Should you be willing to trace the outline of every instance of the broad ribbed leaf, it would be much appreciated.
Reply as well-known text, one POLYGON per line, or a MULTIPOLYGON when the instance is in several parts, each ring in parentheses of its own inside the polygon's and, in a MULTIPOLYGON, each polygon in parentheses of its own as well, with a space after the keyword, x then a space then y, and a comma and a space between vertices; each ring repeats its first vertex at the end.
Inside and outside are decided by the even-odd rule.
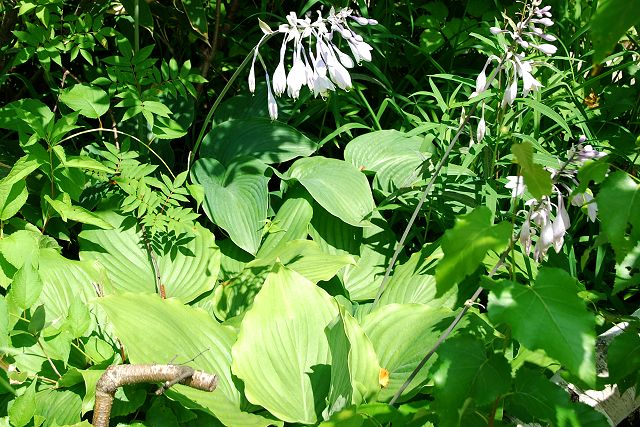
POLYGON ((434 395, 435 399, 434 404, 437 409, 440 421, 438 425, 455 427, 461 425, 461 419, 467 409, 466 399, 471 398, 476 406, 489 404, 509 390, 511 381, 511 367, 502 354, 487 355, 484 344, 476 338, 469 336, 450 337, 438 350, 438 360, 437 367, 433 375, 435 386, 434 395))
POLYGON ((331 279, 343 267, 350 264, 355 264, 355 260, 349 254, 331 254, 324 252, 320 246, 316 242, 309 240, 292 240, 280 246, 266 256, 255 260, 247 264, 247 268, 271 266, 279 262, 302 275, 313 283, 323 280, 325 281, 331 279))
POLYGON ((360 169, 375 172, 374 188, 386 193, 390 193, 400 188, 410 186, 421 177, 419 169, 428 153, 422 153, 420 149, 424 141, 422 137, 409 137, 402 132, 394 130, 383 130, 365 134, 354 139, 346 146, 344 154, 345 160, 360 169))
MULTIPOLYGON (((141 292, 156 292, 156 280, 151 257, 141 231, 136 227, 134 218, 121 216, 113 212, 104 212, 99 215, 115 228, 111 230, 103 230, 87 228, 79 235, 80 249, 80 258, 86 260, 97 260, 104 266, 116 292, 136 291, 141 292)), ((215 244, 212 233, 200 226, 196 226, 192 234, 180 235, 166 253, 155 253, 161 281, 168 297, 175 297, 185 302, 191 301, 214 287, 219 269, 220 253, 215 244)))
POLYGON ((380 388, 378 383, 380 367, 372 344, 358 323, 343 307, 339 305, 339 316, 327 327, 326 332, 332 357, 331 376, 331 381, 327 407, 323 413, 324 418, 352 404, 359 404, 363 402, 368 402, 375 398, 380 388))
POLYGON ((414 254, 403 264, 396 267, 379 301, 380 305, 395 303, 403 304, 412 303, 418 303, 436 307, 454 308, 458 291, 457 286, 450 287, 442 296, 437 296, 435 267, 443 255, 440 247, 434 244, 430 244, 414 254))
POLYGON ((82 399, 80 395, 83 391, 74 386, 73 390, 67 390, 45 389, 36 393, 35 397, 36 401, 36 407, 35 414, 44 417, 46 421, 45 425, 57 425, 61 426, 68 425, 75 425, 80 422, 82 399))
MULTIPOLYGON (((448 325, 452 312, 444 308, 434 308, 417 304, 392 304, 378 308, 366 316, 362 322, 362 327, 374 346, 381 367, 389 371, 389 382, 387 387, 381 390, 378 401, 386 401, 390 399, 409 376, 426 353, 438 339, 441 333, 448 325)), ((433 362, 433 358, 419 373, 403 394, 407 395, 420 386, 427 378, 429 367, 433 362)))
POLYGON ((273 219, 270 226, 269 231, 256 255, 257 259, 268 255, 281 246, 292 240, 303 239, 307 238, 309 225, 314 212, 311 203, 301 196, 295 195, 286 199, 273 219))
POLYGON ((267 164, 281 163, 295 158, 308 156, 316 150, 316 143, 291 126, 265 118, 250 118, 244 119, 228 120, 218 125, 207 134, 203 140, 200 152, 200 157, 211 157, 216 159, 224 165, 229 165, 246 156, 250 156, 258 159, 267 164))
POLYGON ((593 315, 586 310, 584 302, 577 294, 580 290, 576 280, 563 270, 552 268, 542 268, 538 273, 535 283, 531 286, 520 285, 509 281, 503 281, 492 287, 489 297, 488 310, 489 318, 494 322, 508 324, 511 328, 513 336, 529 349, 542 349, 550 356, 558 360, 568 369, 588 384, 593 384, 595 380, 595 320, 593 315))
POLYGON ((315 423, 319 414, 324 408, 329 385, 331 356, 327 339, 324 332, 326 327, 338 314, 337 304, 328 294, 297 273, 277 264, 265 281, 264 285, 254 300, 253 306, 245 313, 237 340, 232 349, 233 359, 232 372, 244 382, 246 396, 250 402, 260 405, 282 420, 310 424, 315 423))
POLYGON ((108 111, 110 104, 110 99, 108 94, 100 88, 88 86, 80 84, 77 84, 61 93, 59 99, 63 103, 73 110, 78 112, 82 115, 89 118, 98 118, 108 111))
POLYGON ((243 159, 226 167, 216 159, 210 158, 202 158, 195 162, 192 171, 192 177, 196 183, 203 185, 205 192, 205 197, 203 206, 206 214, 214 223, 226 231, 235 244, 244 250, 255 255, 259 247, 263 229, 266 223, 268 203, 268 183, 269 179, 266 175, 266 165, 259 160, 248 158, 243 159))
POLYGON ((499 252, 505 249, 509 243, 511 235, 511 225, 505 222, 492 226, 491 211, 486 207, 482 206, 465 215, 457 216, 454 228, 446 231, 441 244, 444 256, 436 268, 436 278, 438 294, 442 294, 458 283, 466 276, 474 272, 481 263, 489 250, 499 252))
POLYGON ((211 412, 226 426, 266 426, 271 424, 262 417, 244 412, 240 409, 242 402, 242 397, 231 377, 231 347, 235 339, 234 331, 217 323, 204 311, 186 306, 174 299, 161 300, 157 295, 127 293, 98 299, 98 303, 104 308, 110 321, 114 325, 118 338, 122 341, 132 363, 172 363, 183 363, 219 376, 218 388, 213 392, 205 392, 178 385, 171 388, 167 394, 181 401, 187 401, 211 412))
POLYGON ((375 205, 369 184, 364 174, 355 167, 341 160, 317 156, 317 157, 298 159, 289 170, 289 176, 298 180, 318 203, 330 213, 348 224, 361 227, 367 224, 363 220, 369 216, 375 207, 375 205))

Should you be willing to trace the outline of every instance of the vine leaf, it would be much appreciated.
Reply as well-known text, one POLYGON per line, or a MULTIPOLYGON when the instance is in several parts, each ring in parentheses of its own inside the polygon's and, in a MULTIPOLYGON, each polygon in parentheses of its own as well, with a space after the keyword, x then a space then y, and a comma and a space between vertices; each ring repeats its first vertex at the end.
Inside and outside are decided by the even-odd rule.
POLYGON ((543 268, 539 272, 535 283, 531 286, 524 286, 506 280, 493 285, 489 296, 488 311, 489 318, 496 323, 506 323, 511 327, 513 336, 529 349, 542 349, 551 357, 555 358, 589 385, 594 385, 596 372, 595 367, 595 321, 594 316, 587 311, 584 302, 576 294, 580 290, 576 280, 563 270, 552 268, 543 268))
POLYGON ((100 88, 88 86, 80 84, 77 84, 62 92, 59 100, 73 110, 78 112, 82 115, 89 118, 98 118, 108 111, 110 104, 110 99, 108 94, 100 88))
POLYGON ((465 215, 459 216, 456 220, 454 228, 446 231, 441 244, 444 255, 436 268, 437 295, 441 295, 459 282, 466 276, 474 272, 483 260, 489 250, 500 252, 508 246, 511 235, 511 227, 506 221, 493 227, 489 208, 482 206, 465 215))
POLYGON ((627 173, 620 171, 612 174, 605 180, 596 198, 603 232, 608 239, 616 254, 616 260, 620 263, 640 240, 640 187, 627 173), (629 223, 631 227, 630 237, 626 236, 629 223))
POLYGON ((487 355, 483 342, 471 336, 459 336, 448 339, 439 349, 437 367, 433 375, 435 383, 434 396, 437 409, 442 426, 456 426, 466 424, 461 422, 464 415, 469 409, 465 402, 468 398, 472 398, 477 406, 489 404, 509 390, 511 383, 511 369, 508 362, 502 354, 493 354, 487 355))
POLYGON ((544 169, 541 165, 534 163, 533 158, 533 147, 530 141, 526 141, 512 146, 512 151, 520 167, 524 179, 524 183, 533 196, 539 200, 542 196, 551 194, 552 190, 552 183, 550 173, 544 169))

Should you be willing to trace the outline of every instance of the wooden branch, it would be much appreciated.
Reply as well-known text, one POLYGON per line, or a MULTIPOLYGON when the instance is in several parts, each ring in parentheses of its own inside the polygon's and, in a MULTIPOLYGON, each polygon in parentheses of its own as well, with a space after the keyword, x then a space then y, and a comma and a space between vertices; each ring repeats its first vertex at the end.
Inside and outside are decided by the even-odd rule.
POLYGON ((109 366, 97 382, 93 417, 92 423, 94 427, 108 427, 111 409, 116 390, 121 386, 125 385, 152 382, 163 382, 162 386, 156 392, 157 396, 163 393, 170 387, 179 383, 202 391, 215 391, 219 379, 217 375, 195 370, 189 366, 168 364, 166 365, 153 364, 149 365, 119 365, 109 366))

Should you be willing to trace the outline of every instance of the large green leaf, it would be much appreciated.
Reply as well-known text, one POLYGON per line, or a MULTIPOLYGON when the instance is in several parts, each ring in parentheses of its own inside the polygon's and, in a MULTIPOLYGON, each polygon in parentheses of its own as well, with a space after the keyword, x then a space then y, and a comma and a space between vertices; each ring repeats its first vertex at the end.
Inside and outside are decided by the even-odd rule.
POLYGON ((362 170, 375 172, 374 188, 388 194, 400 188, 409 186, 422 177, 418 171, 426 156, 420 150, 425 138, 415 136, 411 137, 399 131, 393 130, 384 130, 367 133, 352 140, 346 147, 344 153, 345 161, 362 170))
POLYGON ((437 296, 435 266, 443 254, 441 248, 434 244, 430 244, 414 254, 403 264, 396 267, 379 300, 380 305, 395 303, 403 304, 412 303, 418 303, 436 307, 454 308, 457 298, 458 290, 457 286, 450 287, 442 296, 437 296))
POLYGON ((240 327, 238 339, 232 350, 233 357, 232 372, 244 382, 245 394, 250 402, 260 405, 282 420, 310 424, 315 423, 319 414, 324 408, 329 385, 331 356, 327 339, 324 332, 325 328, 338 314, 337 304, 328 294, 297 273, 277 264, 265 281, 250 310, 246 312, 240 327))
POLYGON ((333 413, 341 410, 346 406, 368 402, 375 398, 380 388, 379 383, 379 377, 380 367, 372 344, 358 323, 343 307, 339 304, 339 316, 327 327, 326 332, 331 353, 332 364, 331 369, 331 380, 327 408, 322 412, 325 419, 333 413))
MULTIPOLYGON (((155 292, 157 288, 152 259, 147 248, 147 243, 133 217, 124 217, 109 211, 100 213, 101 218, 114 226, 113 230, 103 230, 86 227, 79 237, 81 259, 99 261, 105 268, 116 292, 132 291, 145 292, 155 292)), ((167 252, 155 253, 161 282, 168 297, 176 297, 185 302, 191 301, 214 287, 219 269, 220 254, 215 244, 213 234, 200 226, 196 226, 192 233, 177 237, 175 242, 171 242, 167 252)))
POLYGON ((38 264, 39 260, 37 254, 33 254, 25 259, 21 268, 19 268, 13 277, 13 281, 8 295, 15 304, 23 310, 30 308, 36 302, 42 291, 43 287, 43 283, 38 272, 38 264))
POLYGON ((341 268, 351 264, 355 264, 355 260, 349 254, 331 254, 323 251, 319 244, 310 240, 292 240, 272 251, 266 256, 255 260, 247 264, 248 268, 271 266, 279 262, 302 275, 313 283, 323 280, 325 281, 331 279, 341 268))
POLYGON ((211 157, 216 159, 224 165, 229 165, 246 156, 250 156, 258 159, 267 164, 281 163, 295 158, 312 154, 316 149, 316 144, 293 127, 280 122, 275 122, 265 118, 244 119, 228 120, 218 125, 206 135, 202 142, 200 157, 211 157))
POLYGON ((622 262, 625 257, 636 245, 640 240, 640 186, 626 172, 619 171, 611 174, 604 182, 600 191, 596 197, 603 232, 608 239, 616 254, 617 261, 622 262), (627 229, 631 232, 627 237, 627 229))
POLYGON ((614 339, 608 348, 607 353, 609 376, 611 383, 617 384, 622 393, 629 386, 640 384, 640 336, 637 331, 630 328, 630 330, 625 331, 614 339))
POLYGON ((178 385, 173 387, 168 391, 169 395, 193 406, 208 410, 227 426, 268 426, 270 422, 259 416, 241 411, 242 397, 233 380, 230 369, 231 361, 231 347, 235 339, 234 331, 217 323, 204 311, 186 306, 174 299, 161 300, 157 295, 127 293, 98 299, 98 303, 106 312, 126 350, 132 363, 171 363, 175 358, 175 363, 184 363, 199 369, 219 376, 219 384, 214 392, 205 392, 178 385))
POLYGON ((618 0, 600 0, 597 4, 597 8, 591 19, 591 36, 593 43, 594 50, 593 59, 594 63, 601 63, 612 50, 615 44, 632 26, 640 24, 640 2, 636 1, 618 0))
POLYGON ((489 297, 488 310, 489 319, 497 323, 506 323, 511 327, 513 336, 529 349, 542 349, 550 356, 558 360, 573 373, 588 384, 594 385, 595 379, 595 320, 593 315, 586 310, 584 301, 576 294, 581 290, 576 281, 564 270, 552 268, 544 268, 539 271, 535 283, 531 286, 524 286, 505 280, 492 287, 489 297))
POLYGON ((39 249, 39 242, 40 234, 32 231, 20 230, 0 239, 0 287, 5 288, 9 285, 16 271, 24 265, 24 259, 36 256, 39 249))
POLYGON ((243 158, 237 163, 232 163, 226 167, 216 159, 210 158, 202 158, 195 162, 192 171, 192 177, 196 183, 203 185, 205 192, 205 198, 203 206, 206 214, 214 223, 226 231, 235 244, 244 250, 255 255, 259 247, 263 229, 266 224, 268 203, 268 180, 266 165, 258 160, 250 158, 243 158))
MULTIPOLYGON (((387 387, 381 390, 378 400, 383 401, 390 400, 439 337, 442 332, 448 325, 453 312, 444 308, 434 308, 417 304, 391 304, 379 308, 367 315, 362 322, 362 327, 374 346, 381 367, 389 371, 389 382, 387 387)), ((409 394, 423 383, 427 378, 429 366, 433 363, 433 358, 419 373, 403 394, 409 394)))
POLYGON ((73 110, 78 112, 88 118, 98 118, 108 111, 110 104, 110 99, 108 94, 102 89, 81 84, 77 84, 63 91, 60 95, 60 101, 73 110))
POLYGON ((524 179, 524 183, 533 196, 538 199, 545 195, 550 195, 552 191, 552 183, 550 173, 541 166, 533 161, 533 146, 528 140, 518 144, 513 144, 511 149, 521 169, 522 175, 524 179))
POLYGON ((203 2, 203 0, 182 0, 183 8, 193 29, 206 40, 208 39, 207 10, 207 6, 209 6, 209 2, 203 2))
POLYGON ((369 184, 364 174, 355 167, 341 160, 317 156, 297 160, 288 171, 290 177, 294 178, 300 182, 317 202, 330 213, 348 224, 360 227, 366 225, 365 219, 375 209, 375 205, 369 184))
POLYGON ((259 258, 263 257, 274 251, 279 247, 292 240, 303 239, 307 238, 309 225, 314 212, 311 203, 304 197, 300 195, 294 195, 286 198, 284 202, 273 219, 267 235, 255 257, 259 258))
POLYGON ((503 222, 495 226, 492 225, 491 212, 488 207, 482 206, 465 215, 457 216, 454 228, 446 231, 441 244, 444 256, 436 268, 436 278, 438 294, 442 294, 458 283, 466 276, 474 272, 483 260, 489 250, 499 252, 505 249, 509 243, 511 235, 511 227, 509 223, 503 222))
POLYGON ((440 420, 438 425, 455 427, 461 425, 461 419, 468 407, 467 399, 471 398, 476 406, 491 404, 498 398, 509 390, 511 381, 511 367, 502 354, 487 355, 484 344, 474 337, 462 335, 448 339, 438 350, 438 360, 437 367, 433 375, 435 386, 434 395, 435 399, 434 403, 440 420))

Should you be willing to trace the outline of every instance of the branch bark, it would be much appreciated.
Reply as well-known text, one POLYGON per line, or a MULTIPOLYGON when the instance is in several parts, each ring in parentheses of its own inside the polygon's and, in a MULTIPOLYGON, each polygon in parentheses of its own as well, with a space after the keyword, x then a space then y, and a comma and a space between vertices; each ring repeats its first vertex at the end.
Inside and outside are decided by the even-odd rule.
POLYGON ((164 384, 155 392, 158 396, 175 384, 182 384, 202 391, 215 391, 219 379, 217 375, 197 370, 185 365, 166 365, 152 364, 150 365, 119 365, 111 366, 105 371, 96 384, 96 393, 92 423, 94 427, 108 427, 111 409, 116 390, 121 386, 125 385, 160 381, 164 384))

